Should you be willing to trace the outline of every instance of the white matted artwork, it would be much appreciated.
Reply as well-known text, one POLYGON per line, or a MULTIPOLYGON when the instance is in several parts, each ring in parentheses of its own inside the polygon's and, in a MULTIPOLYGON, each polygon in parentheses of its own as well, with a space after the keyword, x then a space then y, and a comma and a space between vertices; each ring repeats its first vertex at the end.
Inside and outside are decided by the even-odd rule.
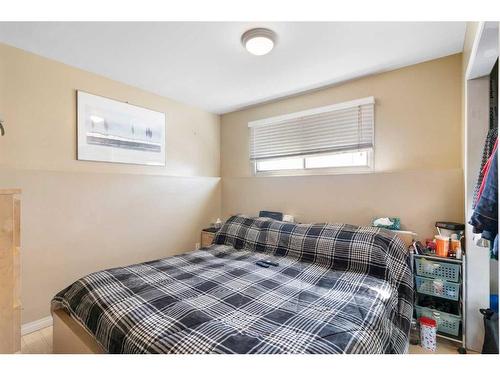
POLYGON ((165 146, 165 124, 166 118, 165 113, 155 111, 80 91, 77 91, 77 108, 78 146, 77 159, 82 160, 165 166, 166 157, 165 146))

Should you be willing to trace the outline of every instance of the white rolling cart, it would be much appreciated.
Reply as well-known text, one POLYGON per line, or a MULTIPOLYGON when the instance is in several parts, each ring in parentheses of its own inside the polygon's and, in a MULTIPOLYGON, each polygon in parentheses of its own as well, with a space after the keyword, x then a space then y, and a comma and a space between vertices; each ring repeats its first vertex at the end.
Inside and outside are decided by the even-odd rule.
POLYGON ((437 336, 461 344, 457 351, 462 354, 466 354, 465 344, 466 340, 466 289, 465 285, 466 275, 466 256, 463 252, 461 259, 439 257, 434 255, 423 255, 412 252, 412 262, 415 284, 415 309, 414 314, 417 318, 424 316, 437 320, 437 336), (424 302, 434 301, 434 306, 426 306, 424 302), (451 309, 442 309, 443 305, 451 309))

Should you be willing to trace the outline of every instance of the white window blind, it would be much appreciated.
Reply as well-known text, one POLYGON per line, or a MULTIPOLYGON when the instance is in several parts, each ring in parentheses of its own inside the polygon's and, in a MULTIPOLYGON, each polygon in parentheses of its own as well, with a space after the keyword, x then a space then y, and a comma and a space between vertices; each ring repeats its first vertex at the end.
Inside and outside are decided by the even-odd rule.
POLYGON ((354 150, 368 149, 373 147, 374 129, 374 97, 370 97, 361 99, 289 114, 256 121, 248 123, 251 133, 250 160, 259 160, 316 154, 321 153, 329 153, 354 150))

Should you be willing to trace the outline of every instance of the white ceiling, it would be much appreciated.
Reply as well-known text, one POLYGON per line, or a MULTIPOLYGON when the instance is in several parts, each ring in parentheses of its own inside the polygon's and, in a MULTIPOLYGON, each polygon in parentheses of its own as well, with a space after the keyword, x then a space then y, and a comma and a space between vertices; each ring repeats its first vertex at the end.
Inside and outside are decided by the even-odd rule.
POLYGON ((266 101, 358 77, 430 60, 462 51, 466 24, 462 22, 406 22, 402 23, 380 22, 221 22, 102 23, 84 22, 77 23, 63 22, 54 23, 22 22, 10 23, 0 22, 0 41, 161 95, 217 113, 225 113, 266 101), (253 27, 268 27, 278 34, 277 44, 272 52, 265 56, 252 56, 240 44, 241 33, 253 27))

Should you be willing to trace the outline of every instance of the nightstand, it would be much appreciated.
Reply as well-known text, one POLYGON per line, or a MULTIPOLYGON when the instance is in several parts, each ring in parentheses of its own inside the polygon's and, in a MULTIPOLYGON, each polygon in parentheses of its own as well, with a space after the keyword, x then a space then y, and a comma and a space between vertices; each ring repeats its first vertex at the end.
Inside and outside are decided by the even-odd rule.
POLYGON ((216 234, 217 230, 216 228, 206 228, 202 230, 201 235, 201 247, 207 247, 211 245, 212 244, 216 234))

